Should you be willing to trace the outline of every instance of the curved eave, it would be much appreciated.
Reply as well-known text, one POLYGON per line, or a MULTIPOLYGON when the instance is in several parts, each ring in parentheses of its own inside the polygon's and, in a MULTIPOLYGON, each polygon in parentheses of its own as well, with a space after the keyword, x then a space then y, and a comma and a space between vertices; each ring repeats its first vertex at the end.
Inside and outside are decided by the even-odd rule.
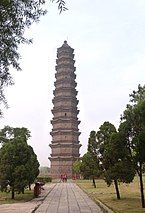
POLYGON ((74 107, 64 107, 60 106, 58 107, 54 107, 51 111, 52 113, 59 112, 76 112, 78 115, 80 110, 77 109, 77 105, 74 109, 74 107))
POLYGON ((55 156, 57 157, 49 157, 47 158, 51 161, 53 161, 58 160, 56 161, 60 160, 58 161, 63 160, 76 160, 80 157, 78 156, 79 157, 69 156, 59 156, 61 157, 55 156))
POLYGON ((51 119, 51 124, 62 123, 74 123, 79 125, 80 123, 79 119, 78 121, 77 118, 75 118, 71 117, 73 118, 68 118, 68 119, 64 117, 65 118, 62 117, 60 118, 56 118, 52 120, 51 119))
POLYGON ((67 135, 71 135, 70 134, 79 136, 81 133, 82 132, 79 132, 71 130, 59 130, 57 131, 51 131, 50 134, 51 136, 58 135, 65 135, 63 134, 67 135))
POLYGON ((73 143, 56 143, 48 145, 52 148, 57 147, 73 147, 71 148, 75 147, 78 147, 79 149, 82 145, 81 144, 73 143))

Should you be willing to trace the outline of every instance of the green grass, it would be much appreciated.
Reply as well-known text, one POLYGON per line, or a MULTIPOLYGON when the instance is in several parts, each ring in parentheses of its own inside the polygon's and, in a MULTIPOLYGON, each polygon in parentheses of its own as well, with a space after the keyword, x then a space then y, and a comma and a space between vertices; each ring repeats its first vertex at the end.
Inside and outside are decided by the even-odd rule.
POLYGON ((122 182, 119 186, 121 196, 121 200, 117 200, 115 191, 114 186, 115 185, 111 185, 109 188, 106 184, 104 180, 96 180, 97 189, 96 187, 96 190, 93 186, 91 181, 87 180, 83 180, 77 181, 77 183, 80 187, 81 188, 95 200, 99 200, 115 212, 120 213, 141 213, 145 212, 145 208, 144 210, 141 206, 140 193, 139 183, 137 179, 138 178, 135 178, 133 183, 129 184, 122 184, 122 182))
POLYGON ((11 198, 11 193, 4 192, 0 192, 0 205, 3 204, 8 204, 21 202, 25 202, 30 200, 33 199, 34 195, 33 197, 33 190, 31 191, 27 190, 26 189, 24 194, 19 194, 15 193, 15 198, 13 201, 11 198))

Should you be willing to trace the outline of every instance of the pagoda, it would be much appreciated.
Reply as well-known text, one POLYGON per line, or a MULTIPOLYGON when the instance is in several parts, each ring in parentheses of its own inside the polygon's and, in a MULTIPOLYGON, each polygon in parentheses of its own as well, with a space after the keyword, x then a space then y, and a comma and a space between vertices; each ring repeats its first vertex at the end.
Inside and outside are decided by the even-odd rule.
POLYGON ((56 80, 54 84, 55 88, 53 92, 54 96, 53 101, 53 107, 52 111, 53 117, 51 123, 53 127, 51 133, 50 133, 52 137, 52 141, 50 145, 51 149, 51 157, 49 158, 51 162, 51 177, 54 179, 59 179, 62 175, 66 174, 68 178, 73 178, 73 163, 80 157, 79 151, 80 147, 79 138, 80 133, 78 127, 80 122, 77 116, 79 112, 77 106, 78 104, 76 87, 77 85, 76 80, 75 82, 76 76, 75 71, 76 69, 74 65, 75 61, 73 52, 75 51, 67 43, 65 40, 64 43, 61 47, 57 49, 56 70, 55 76, 56 80))

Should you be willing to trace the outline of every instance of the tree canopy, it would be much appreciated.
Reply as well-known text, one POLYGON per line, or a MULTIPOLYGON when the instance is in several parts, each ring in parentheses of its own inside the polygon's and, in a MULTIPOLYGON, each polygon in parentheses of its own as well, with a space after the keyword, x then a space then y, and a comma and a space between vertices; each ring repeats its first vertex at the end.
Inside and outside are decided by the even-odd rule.
POLYGON ((82 173, 84 178, 87 179, 93 179, 93 184, 95 188, 96 186, 96 185, 94 181, 95 177, 98 177, 100 175, 99 170, 96 164, 98 164, 95 162, 97 162, 95 157, 93 156, 92 155, 90 152, 88 152, 85 154, 84 155, 81 160, 81 164, 80 168, 81 172, 82 173))
POLYGON ((6 132, 5 130, 7 129, 8 130, 6 136, 4 141, 0 150, 0 183, 5 185, 4 186, 6 187, 8 183, 11 187, 12 197, 14 200, 14 195, 15 191, 24 193, 24 189, 26 186, 30 186, 30 184, 32 184, 39 173, 39 162, 38 162, 36 154, 34 152, 32 147, 27 144, 27 137, 31 137, 26 133, 31 133, 25 128, 14 128, 6 126, 8 127, 4 129, 3 128, 4 131, 1 130, 1 132, 6 132), (10 133, 12 134, 7 134, 10 133))
POLYGON ((142 178, 143 170, 145 162, 145 85, 143 86, 139 85, 137 91, 133 91, 133 92, 130 96, 130 103, 127 105, 125 110, 121 118, 122 122, 122 126, 121 130, 126 137, 126 138, 128 142, 128 146, 130 147, 130 151, 132 155, 132 158, 134 162, 137 173, 139 175, 140 183, 140 187, 142 203, 142 207, 145 207, 144 195, 143 186, 143 182, 142 178))
POLYGON ((104 175, 105 180, 107 183, 109 187, 113 181, 114 182, 117 198, 120 199, 120 194, 118 184, 118 182, 122 182, 129 183, 133 180, 135 173, 132 160, 131 159, 130 151, 128 147, 127 148, 127 143, 125 139, 121 133, 117 131, 114 125, 109 122, 105 122, 100 126, 99 130, 96 135, 97 135, 97 144, 98 156, 100 164, 101 164, 104 175))
POLYGON ((24 140, 22 141, 27 143, 27 140, 31 137, 30 132, 27 128, 23 127, 19 128, 13 128, 9 126, 5 126, 4 128, 0 130, 0 143, 4 144, 5 143, 12 141, 17 138, 20 138, 24 140))
MULTIPOLYGON (((20 44, 22 44, 27 43, 27 44, 32 42, 32 40, 25 37, 24 35, 25 29, 30 27, 31 26, 33 22, 38 22, 40 18, 40 16, 44 15, 46 12, 46 10, 42 8, 45 3, 45 0, 35 0, 31 1, 25 0, 1 0, 0 3, 0 58, 0 104, 2 103, 6 104, 6 100, 4 94, 4 87, 14 83, 13 82, 12 77, 10 71, 10 67, 12 67, 17 70, 21 70, 20 64, 19 63, 20 55, 18 51, 18 48, 20 44)), ((60 12, 67 10, 65 6, 65 1, 61 0, 52 0, 50 1, 55 2, 58 4, 58 8, 60 12)))
POLYGON ((83 173, 84 178, 89 178, 93 180, 93 185, 96 189, 96 185, 95 178, 100 176, 100 168, 97 154, 96 149, 97 151, 96 146, 96 133, 95 131, 91 131, 89 136, 88 143, 88 148, 87 153, 83 156, 81 160, 81 164, 80 168, 82 175, 83 173))

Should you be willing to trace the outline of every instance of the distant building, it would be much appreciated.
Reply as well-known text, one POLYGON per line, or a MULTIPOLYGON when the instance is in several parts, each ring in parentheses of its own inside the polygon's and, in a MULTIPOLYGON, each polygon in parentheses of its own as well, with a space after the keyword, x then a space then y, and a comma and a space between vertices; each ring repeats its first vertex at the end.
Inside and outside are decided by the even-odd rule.
POLYGON ((53 107, 52 111, 53 115, 53 118, 51 122, 53 127, 51 133, 50 133, 52 137, 52 141, 50 145, 52 151, 50 159, 51 163, 51 167, 50 171, 52 179, 58 179, 63 174, 67 174, 67 178, 72 178, 73 174, 72 165, 80 156, 79 151, 81 145, 79 143, 79 137, 80 133, 78 127, 80 122, 77 116, 79 112, 77 107, 78 101, 76 97, 77 93, 76 88, 77 84, 75 80, 76 78, 74 63, 75 63, 74 58, 74 53, 73 55, 74 50, 67 43, 65 40, 64 43, 61 47, 57 49, 56 70, 56 75, 55 73, 56 80, 54 84, 55 86, 53 102, 53 107))
POLYGON ((41 167, 43 166, 39 167, 39 176, 50 176, 50 168, 48 167, 41 167))

